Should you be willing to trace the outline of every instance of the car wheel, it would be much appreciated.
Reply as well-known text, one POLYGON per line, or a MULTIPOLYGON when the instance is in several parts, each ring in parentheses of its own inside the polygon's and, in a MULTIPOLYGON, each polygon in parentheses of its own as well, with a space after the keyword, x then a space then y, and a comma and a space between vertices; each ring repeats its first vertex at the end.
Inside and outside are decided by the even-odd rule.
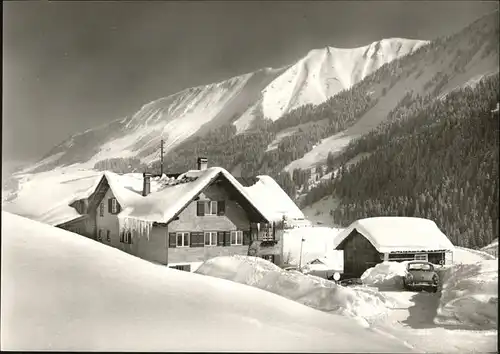
POLYGON ((436 293, 438 289, 436 288, 438 287, 433 287, 432 290, 433 293, 436 293))

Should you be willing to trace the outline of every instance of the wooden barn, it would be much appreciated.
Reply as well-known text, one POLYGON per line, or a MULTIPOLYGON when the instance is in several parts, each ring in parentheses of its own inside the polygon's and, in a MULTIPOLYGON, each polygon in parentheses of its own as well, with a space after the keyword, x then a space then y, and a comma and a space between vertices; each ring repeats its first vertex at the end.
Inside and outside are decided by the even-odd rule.
POLYGON ((368 269, 384 261, 395 261, 424 260, 436 264, 452 264, 454 247, 446 236, 433 221, 427 219, 407 217, 376 217, 358 220, 352 224, 337 236, 334 244, 336 250, 344 250, 344 271, 343 278, 358 278, 368 269))

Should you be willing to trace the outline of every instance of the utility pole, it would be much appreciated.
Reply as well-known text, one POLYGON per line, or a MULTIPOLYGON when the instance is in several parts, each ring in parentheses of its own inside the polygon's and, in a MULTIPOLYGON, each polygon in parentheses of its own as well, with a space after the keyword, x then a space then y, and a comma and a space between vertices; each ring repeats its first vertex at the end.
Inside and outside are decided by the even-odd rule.
POLYGON ((299 266, 299 271, 301 270, 302 256, 302 250, 303 244, 305 240, 302 236, 301 239, 301 244, 300 251, 299 266))
POLYGON ((160 159, 160 177, 163 176, 163 156, 164 152, 163 149, 164 145, 164 141, 165 140, 161 139, 161 149, 160 156, 161 154, 160 159))

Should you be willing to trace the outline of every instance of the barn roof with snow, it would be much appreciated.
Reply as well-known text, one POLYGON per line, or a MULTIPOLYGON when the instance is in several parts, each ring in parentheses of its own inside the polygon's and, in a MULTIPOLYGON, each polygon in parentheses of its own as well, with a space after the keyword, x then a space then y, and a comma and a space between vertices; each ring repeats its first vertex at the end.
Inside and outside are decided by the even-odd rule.
POLYGON ((374 217, 355 221, 347 228, 336 236, 334 243, 334 248, 338 248, 349 235, 355 230, 361 234, 381 253, 406 252, 453 250, 454 246, 443 232, 438 228, 434 221, 426 219, 413 217, 374 217))
POLYGON ((192 170, 175 177, 167 177, 166 175, 150 178, 150 193, 146 196, 142 196, 143 186, 143 175, 138 173, 121 175, 110 172, 105 172, 99 185, 108 184, 121 207, 121 211, 118 215, 121 225, 127 227, 129 223, 142 222, 150 223, 154 222, 161 223, 167 223, 177 216, 194 198, 213 182, 221 177, 229 182, 229 186, 241 196, 244 203, 255 213, 268 222, 278 221, 284 217, 292 219, 305 217, 301 211, 289 197, 271 177, 265 176, 257 176, 252 185, 244 186, 225 169, 218 167, 213 167, 202 170, 192 170))

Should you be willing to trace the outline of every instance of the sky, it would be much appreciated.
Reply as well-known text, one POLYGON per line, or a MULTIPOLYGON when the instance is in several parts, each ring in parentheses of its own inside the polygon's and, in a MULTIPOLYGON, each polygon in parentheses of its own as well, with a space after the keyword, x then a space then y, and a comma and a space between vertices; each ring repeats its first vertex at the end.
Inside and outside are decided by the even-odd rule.
POLYGON ((436 1, 305 1, 218 1, 147 1, 137 2, 113 1, 99 2, 3 1, 3 45, 2 158, 4 167, 38 160, 55 145, 74 134, 135 113, 142 105, 186 88, 219 81, 266 67, 280 67, 293 63, 312 49, 327 46, 348 48, 362 46, 383 38, 397 37, 427 40, 454 33, 484 14, 498 8, 498 2, 436 1))

